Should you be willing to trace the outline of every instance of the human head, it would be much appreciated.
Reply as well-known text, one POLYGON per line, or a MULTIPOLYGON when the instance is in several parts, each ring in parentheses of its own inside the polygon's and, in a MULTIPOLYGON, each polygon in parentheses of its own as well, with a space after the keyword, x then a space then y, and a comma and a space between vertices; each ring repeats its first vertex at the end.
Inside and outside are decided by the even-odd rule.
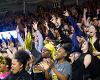
POLYGON ((10 47, 14 47, 14 44, 11 40, 9 44, 10 47))
POLYGON ((1 44, 3 48, 7 48, 7 45, 5 41, 3 40, 2 39, 2 44, 1 44))
POLYGON ((38 28, 37 29, 38 21, 37 19, 33 19, 32 24, 32 29, 36 31, 38 28))
POLYGON ((20 50, 16 52, 14 58, 12 60, 12 73, 15 74, 21 71, 21 70, 25 70, 25 68, 27 64, 28 60, 29 62, 30 57, 27 51, 21 50, 20 50))
POLYGON ((2 55, 0 55, 0 72, 4 73, 5 72, 9 72, 11 68, 11 59, 7 57, 5 57, 2 55))
POLYGON ((56 51, 55 47, 52 43, 48 42, 50 43, 47 43, 44 47, 42 51, 42 56, 50 56, 54 59, 55 59, 54 55, 56 51))
POLYGON ((71 49, 72 45, 69 43, 65 43, 67 44, 63 44, 57 51, 55 55, 55 58, 58 60, 63 58, 67 59, 71 51, 71 49))
POLYGON ((98 18, 96 17, 94 17, 93 20, 93 25, 98 26, 99 22, 98 18))
POLYGON ((91 25, 89 28, 89 34, 91 37, 95 36, 97 31, 94 25, 91 25))
POLYGON ((100 34, 99 29, 99 27, 92 25, 89 27, 89 35, 90 37, 94 37, 94 36, 98 38, 100 37, 99 32, 100 34))
POLYGON ((50 20, 56 27, 61 25, 61 22, 62 18, 61 14, 55 13, 54 12, 51 16, 51 20, 50 20))
POLYGON ((83 53, 87 53, 91 54, 92 52, 92 47, 90 43, 85 40, 82 44, 81 49, 83 53))
POLYGON ((51 51, 48 49, 44 47, 42 50, 42 57, 45 58, 51 57, 51 51))
POLYGON ((82 25, 82 27, 81 27, 84 33, 89 36, 89 26, 82 25))
POLYGON ((57 25, 56 17, 53 13, 51 16, 51 20, 50 21, 54 24, 55 24, 56 27, 57 25))

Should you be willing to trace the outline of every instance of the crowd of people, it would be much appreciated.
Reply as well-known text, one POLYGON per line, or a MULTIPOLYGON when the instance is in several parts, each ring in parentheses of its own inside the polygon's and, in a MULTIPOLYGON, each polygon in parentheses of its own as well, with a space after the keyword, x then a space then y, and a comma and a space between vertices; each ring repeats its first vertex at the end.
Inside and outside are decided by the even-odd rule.
POLYGON ((100 80, 100 68, 99 70, 100 64, 100 8, 95 8, 94 10, 90 8, 81 8, 81 9, 76 6, 72 7, 70 7, 58 8, 51 11, 40 10, 37 12, 32 13, 27 15, 19 15, 8 18, 8 22, 6 23, 13 24, 10 26, 14 26, 14 30, 16 26, 17 38, 17 40, 12 37, 8 40, 9 39, 4 39, 0 40, 1 41, 0 48, 0 80, 100 80))

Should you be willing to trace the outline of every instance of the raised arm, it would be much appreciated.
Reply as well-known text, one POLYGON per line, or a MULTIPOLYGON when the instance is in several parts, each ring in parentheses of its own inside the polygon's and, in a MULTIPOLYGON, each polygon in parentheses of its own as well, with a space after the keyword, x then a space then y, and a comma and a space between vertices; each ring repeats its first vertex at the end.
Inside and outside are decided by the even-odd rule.
POLYGON ((83 22, 86 26, 87 21, 86 17, 87 9, 84 8, 83 15, 83 22))
POLYGON ((65 11, 64 12, 64 17, 65 15, 68 19, 68 20, 71 24, 74 29, 76 34, 78 35, 82 35, 82 33, 80 29, 74 20, 69 14, 67 10, 65 11))
POLYGON ((89 19, 91 18, 87 17, 89 18, 86 18, 87 8, 85 9, 84 7, 83 18, 83 22, 85 26, 89 26, 90 24, 89 19))
POLYGON ((17 33, 17 37, 20 44, 24 49, 24 42, 21 36, 20 36, 18 27, 18 25, 16 29, 17 33))

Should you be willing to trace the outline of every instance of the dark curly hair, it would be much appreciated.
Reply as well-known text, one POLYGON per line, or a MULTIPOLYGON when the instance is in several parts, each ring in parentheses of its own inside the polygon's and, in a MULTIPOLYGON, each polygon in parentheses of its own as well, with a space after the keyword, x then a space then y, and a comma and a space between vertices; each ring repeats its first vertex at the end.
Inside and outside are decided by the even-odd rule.
POLYGON ((23 50, 18 50, 20 51, 17 51, 15 55, 15 59, 17 59, 19 63, 20 62, 22 65, 23 63, 23 68, 25 69, 27 62, 28 60, 29 62, 30 57, 27 51, 23 50))

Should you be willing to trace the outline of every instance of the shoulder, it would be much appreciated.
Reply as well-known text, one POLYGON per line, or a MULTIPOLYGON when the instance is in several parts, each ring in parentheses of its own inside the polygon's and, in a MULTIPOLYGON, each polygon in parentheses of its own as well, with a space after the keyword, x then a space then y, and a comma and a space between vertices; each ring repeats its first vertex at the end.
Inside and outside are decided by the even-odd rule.
POLYGON ((89 60, 93 57, 89 54, 86 54, 84 58, 84 60, 89 60))
POLYGON ((72 76, 72 68, 71 64, 67 61, 65 61, 64 67, 64 71, 63 72, 71 78, 72 76))
POLYGON ((94 44, 94 48, 95 47, 97 51, 100 51, 100 39, 97 39, 94 44))
MULTIPOLYGON (((64 63, 60 65, 61 69, 62 67, 64 71, 69 71, 67 72, 71 71, 72 67, 70 63, 67 61, 64 62, 64 63)), ((59 66, 59 65, 58 64, 58 66, 59 66)))
POLYGON ((31 76, 25 71, 26 72, 22 73, 21 77, 20 75, 20 80, 32 80, 31 76))
POLYGON ((91 55, 90 54, 86 54, 85 57, 86 58, 91 58, 91 55))
POLYGON ((98 40, 94 41, 100 44, 100 39, 98 37, 97 39, 98 40))
POLYGON ((15 77, 11 74, 10 74, 3 80, 13 80, 14 78, 15 77))
POLYGON ((67 61, 65 61, 64 64, 66 67, 71 67, 71 64, 67 61))

